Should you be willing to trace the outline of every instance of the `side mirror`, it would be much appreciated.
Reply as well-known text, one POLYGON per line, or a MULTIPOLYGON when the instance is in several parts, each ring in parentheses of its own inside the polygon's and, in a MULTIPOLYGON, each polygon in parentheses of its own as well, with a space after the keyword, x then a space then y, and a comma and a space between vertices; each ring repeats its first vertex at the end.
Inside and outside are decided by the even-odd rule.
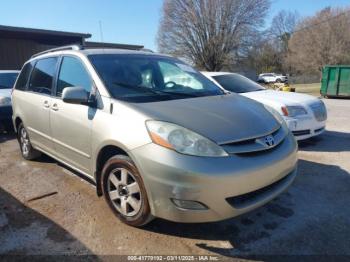
POLYGON ((62 94, 62 99, 65 103, 80 104, 89 104, 89 95, 84 88, 80 87, 65 87, 62 94))

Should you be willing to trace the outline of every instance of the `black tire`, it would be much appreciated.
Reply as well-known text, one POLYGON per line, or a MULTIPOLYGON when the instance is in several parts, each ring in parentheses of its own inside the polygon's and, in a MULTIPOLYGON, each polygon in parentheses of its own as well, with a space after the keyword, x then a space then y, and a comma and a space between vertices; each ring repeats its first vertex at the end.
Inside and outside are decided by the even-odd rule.
POLYGON ((277 79, 276 82, 278 83, 282 83, 282 80, 281 79, 277 79))
POLYGON ((102 177, 101 181, 102 185, 103 193, 107 203, 114 213, 122 222, 131 226, 140 227, 150 222, 154 218, 151 214, 147 195, 143 181, 134 163, 128 156, 122 155, 116 155, 107 161, 102 171, 102 177), (121 201, 127 202, 128 198, 136 199, 139 203, 138 207, 139 211, 135 211, 129 203, 125 204, 126 208, 126 214, 131 209, 130 215, 123 214, 121 210, 117 210, 122 208, 121 201), (129 194, 127 187, 135 182, 138 184, 138 188, 140 193, 136 193, 136 195, 129 194), (126 183, 121 183, 121 170, 126 170, 128 173, 126 183), (111 175, 116 177, 120 174, 120 183, 117 187, 111 180, 111 175), (118 197, 112 201, 111 192, 118 193, 118 197), (122 194, 122 190, 127 191, 122 194), (130 184, 127 183, 129 178, 130 184), (131 213, 136 212, 135 215, 131 213))
POLYGON ((29 136, 27 131, 24 126, 23 123, 20 123, 17 129, 17 137, 20 147, 21 153, 23 158, 27 160, 33 160, 41 156, 41 152, 40 152, 33 148, 30 142, 29 136), (24 137, 24 132, 26 135, 26 140, 24 137), (24 143, 26 144, 24 148, 24 143))

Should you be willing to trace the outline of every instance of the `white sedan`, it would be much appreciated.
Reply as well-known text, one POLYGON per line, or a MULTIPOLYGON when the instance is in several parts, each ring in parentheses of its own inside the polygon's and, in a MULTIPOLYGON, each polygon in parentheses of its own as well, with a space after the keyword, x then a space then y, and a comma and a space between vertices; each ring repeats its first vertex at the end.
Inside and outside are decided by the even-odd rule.
POLYGON ((284 118, 289 128, 292 132, 297 140, 302 140, 321 134, 325 130, 327 115, 326 107, 323 102, 319 99, 309 95, 297 93, 276 91, 267 89, 247 78, 241 75, 233 73, 217 72, 202 72, 204 75, 225 90, 239 94, 255 100, 271 107, 278 111, 284 118))

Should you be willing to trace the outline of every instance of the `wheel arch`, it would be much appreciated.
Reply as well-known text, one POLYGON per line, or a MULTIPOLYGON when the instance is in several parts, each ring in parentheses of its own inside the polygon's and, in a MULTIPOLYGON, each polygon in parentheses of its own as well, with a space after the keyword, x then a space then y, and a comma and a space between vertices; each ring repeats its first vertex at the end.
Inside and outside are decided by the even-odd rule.
POLYGON ((22 119, 18 116, 16 116, 14 122, 14 128, 17 133, 18 129, 18 126, 22 123, 23 123, 22 119))
POLYGON ((110 143, 103 146, 97 151, 94 169, 95 173, 96 189, 98 197, 103 195, 101 182, 102 170, 106 162, 112 157, 116 155, 121 155, 130 156, 127 152, 122 146, 110 143))

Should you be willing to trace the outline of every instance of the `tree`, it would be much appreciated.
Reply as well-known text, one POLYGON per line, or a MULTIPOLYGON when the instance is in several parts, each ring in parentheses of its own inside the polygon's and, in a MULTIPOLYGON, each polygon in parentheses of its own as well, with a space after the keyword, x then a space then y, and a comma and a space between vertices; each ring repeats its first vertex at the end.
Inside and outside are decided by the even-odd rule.
POLYGON ((305 18, 300 21, 296 27, 296 29, 289 42, 289 48, 288 61, 294 70, 297 72, 310 74, 319 73, 326 64, 346 64, 350 63, 350 9, 331 8, 327 8, 317 13, 315 16, 305 18))
POLYGON ((270 35, 276 39, 282 52, 287 52, 288 50, 288 43, 292 34, 294 31, 296 26, 299 19, 299 15, 297 12, 293 12, 284 10, 281 10, 272 20, 272 21, 270 29, 269 28, 270 35))
POLYGON ((300 15, 295 12, 282 10, 273 17, 271 25, 267 30, 260 32, 256 35, 254 40, 248 48, 244 57, 239 61, 240 65, 244 65, 246 68, 250 68, 259 73, 268 72, 285 73, 290 71, 288 65, 285 63, 288 52, 288 44, 290 37, 293 32, 300 15))
POLYGON ((200 69, 211 71, 219 71, 225 64, 230 63, 234 56, 240 53, 240 49, 247 45, 250 39, 263 23, 270 5, 270 0, 164 0, 162 16, 157 37, 159 51, 167 53, 187 59, 200 69))
POLYGON ((259 41, 253 46, 251 47, 250 51, 247 56, 244 60, 247 65, 258 73, 274 72, 279 73, 283 72, 283 55, 278 50, 274 41, 268 41, 264 39, 259 41))

